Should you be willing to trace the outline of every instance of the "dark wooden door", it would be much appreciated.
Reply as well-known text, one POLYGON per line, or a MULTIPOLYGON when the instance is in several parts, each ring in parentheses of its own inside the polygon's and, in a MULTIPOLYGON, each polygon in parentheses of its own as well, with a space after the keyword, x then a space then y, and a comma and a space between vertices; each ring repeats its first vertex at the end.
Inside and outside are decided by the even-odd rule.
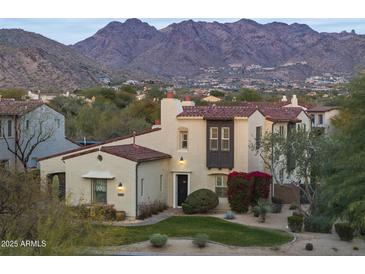
POLYGON ((177 175, 177 196, 178 206, 181 206, 182 204, 186 199, 188 192, 188 175, 177 175))

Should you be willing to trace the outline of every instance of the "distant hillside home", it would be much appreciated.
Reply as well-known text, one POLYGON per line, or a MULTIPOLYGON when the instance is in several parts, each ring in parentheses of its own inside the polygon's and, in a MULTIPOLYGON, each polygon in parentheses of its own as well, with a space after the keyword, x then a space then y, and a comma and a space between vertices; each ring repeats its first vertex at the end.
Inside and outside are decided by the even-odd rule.
POLYGON ((337 107, 323 106, 317 106, 315 107, 310 108, 306 111, 312 116, 312 127, 319 130, 324 132, 325 134, 329 134, 333 133, 334 129, 334 127, 332 119, 339 114, 339 108, 337 107))
MULTIPOLYGON (((311 119, 302 107, 282 107, 288 104, 297 104, 296 100, 283 103, 252 102, 234 106, 195 106, 194 102, 186 100, 182 102, 174 97, 173 92, 168 92, 167 97, 161 100, 161 121, 151 129, 143 132, 110 140, 100 144, 69 151, 40 159, 41 176, 50 180, 57 175, 65 179, 60 182, 66 189, 64 195, 71 198, 69 203, 96 203, 113 204, 117 210, 126 211, 128 217, 134 218, 140 214, 139 205, 157 200, 167 203, 171 207, 180 207, 189 193, 202 188, 212 189, 219 195, 219 209, 229 208, 227 197, 227 175, 233 170, 249 172, 254 171, 268 171, 260 157, 250 150, 250 144, 258 144, 265 133, 274 131, 284 134, 294 128, 300 127, 311 130, 311 119)), ((298 199, 299 194, 284 190, 279 185, 273 189, 288 202, 298 199)))
POLYGON ((39 100, 16 101, 11 99, 0 99, 0 166, 5 167, 20 169, 25 167, 20 158, 23 158, 27 168, 36 168, 38 165, 38 159, 49 155, 80 147, 65 137, 64 120, 64 116, 51 108, 39 100))
POLYGON ((203 98, 202 100, 206 102, 213 103, 220 102, 221 100, 221 99, 215 96, 211 95, 208 96, 203 98))

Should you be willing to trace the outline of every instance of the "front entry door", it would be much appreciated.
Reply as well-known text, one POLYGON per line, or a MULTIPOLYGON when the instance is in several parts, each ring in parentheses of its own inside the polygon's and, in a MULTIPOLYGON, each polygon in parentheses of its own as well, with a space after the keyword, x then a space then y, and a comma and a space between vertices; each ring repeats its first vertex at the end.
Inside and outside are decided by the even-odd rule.
POLYGON ((188 192, 188 175, 186 174, 182 174, 184 175, 177 175, 177 206, 181 206, 182 204, 186 199, 188 192))

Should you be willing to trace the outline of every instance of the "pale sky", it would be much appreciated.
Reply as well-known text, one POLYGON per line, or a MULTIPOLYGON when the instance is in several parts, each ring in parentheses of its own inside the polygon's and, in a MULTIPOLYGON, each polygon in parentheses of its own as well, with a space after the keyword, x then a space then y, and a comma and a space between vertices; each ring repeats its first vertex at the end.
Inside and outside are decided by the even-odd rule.
MULTIPOLYGON (((69 18, 65 19, 0 19, 0 28, 18 28, 37 33, 65 44, 73 44, 86 38, 92 35, 98 30, 103 27, 111 21, 119 21, 123 22, 127 19, 114 18, 102 19, 74 19, 69 18)), ((278 19, 259 19, 251 18, 260 23, 267 23, 276 21, 290 24, 295 22, 299 23, 303 23, 308 25, 315 30, 319 32, 333 32, 350 31, 354 29, 358 34, 365 34, 365 19, 278 19)), ((141 20, 159 29, 163 28, 172 23, 179 22, 187 19, 183 18, 167 19, 153 19, 149 18, 145 19, 141 18, 141 20)), ((212 19, 204 18, 206 19, 192 18, 195 21, 216 21, 224 23, 227 22, 233 22, 239 20, 235 18, 225 19, 224 18, 212 19)))

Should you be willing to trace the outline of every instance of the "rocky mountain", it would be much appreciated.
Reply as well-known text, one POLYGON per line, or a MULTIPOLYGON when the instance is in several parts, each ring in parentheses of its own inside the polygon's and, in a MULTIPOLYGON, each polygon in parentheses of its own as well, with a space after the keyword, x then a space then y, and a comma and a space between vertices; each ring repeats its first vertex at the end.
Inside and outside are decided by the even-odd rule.
POLYGON ((193 76, 199 74, 202 68, 215 67, 223 67, 235 64, 239 64, 245 67, 253 64, 271 68, 280 67, 279 74, 283 77, 301 78, 326 72, 337 73, 353 73, 358 69, 365 67, 365 36, 352 33, 318 33, 306 25, 294 23, 295 24, 276 23, 260 24, 252 20, 243 19, 233 23, 203 22, 197 22, 190 20, 172 24, 160 31, 137 19, 130 19, 123 23, 112 22, 91 37, 77 43, 73 47, 81 53, 93 58, 115 70, 120 69, 142 71, 155 75, 168 77, 175 76, 193 76), (304 67, 291 70, 287 63, 304 63, 304 67))
POLYGON ((0 29, 0 88, 11 88, 15 87, 33 90, 39 90, 51 92, 70 91, 79 88, 94 86, 99 82, 99 77, 106 73, 95 62, 74 49, 35 33, 28 32, 18 29, 0 29))

